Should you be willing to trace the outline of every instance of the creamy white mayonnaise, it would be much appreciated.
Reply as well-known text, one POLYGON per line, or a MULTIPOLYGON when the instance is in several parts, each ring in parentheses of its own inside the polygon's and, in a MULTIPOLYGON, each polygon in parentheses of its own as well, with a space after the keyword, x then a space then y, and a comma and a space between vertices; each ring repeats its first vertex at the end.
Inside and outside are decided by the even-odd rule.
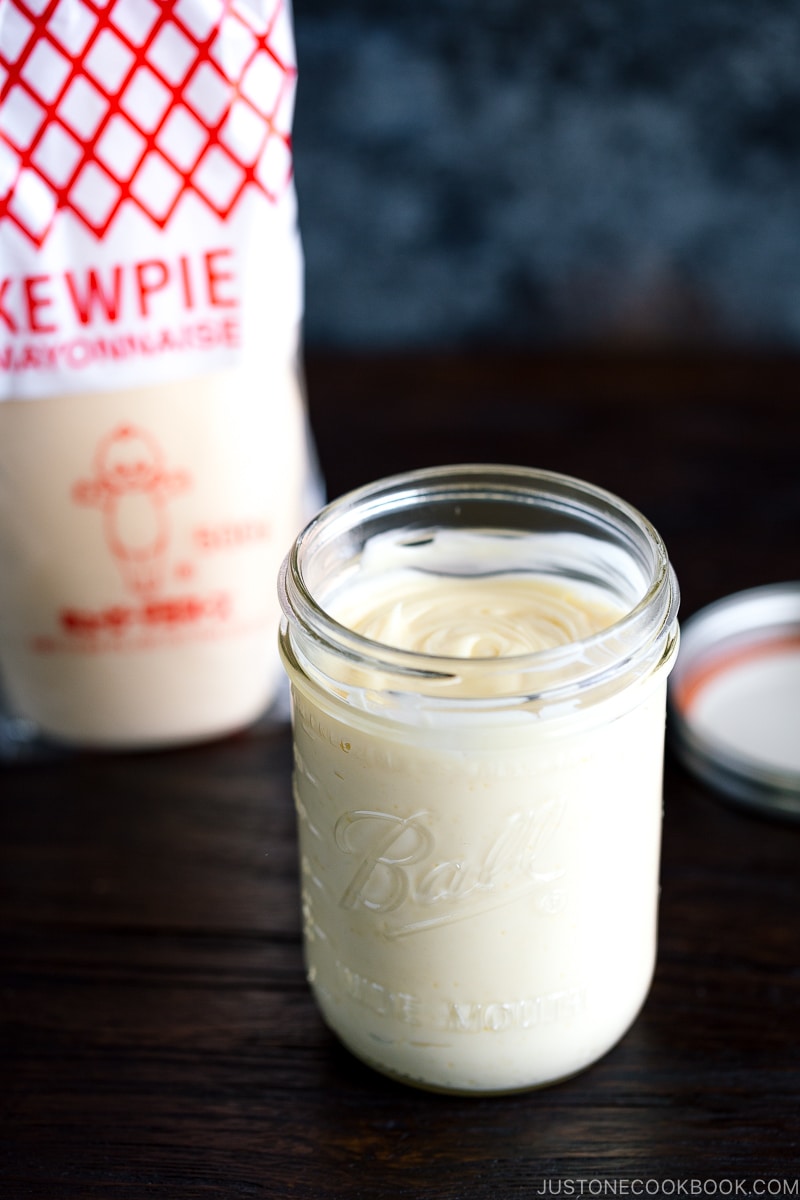
POLYGON ((302 398, 292 369, 277 373, 266 399, 257 373, 237 369, 151 387, 0 404, 0 673, 11 710, 54 738, 90 746, 156 746, 228 733, 256 719, 275 696, 282 676, 275 643, 279 611, 273 583, 286 545, 305 518, 307 463, 302 398))
POLYGON ((328 606, 330 611, 342 624, 373 641, 399 649, 427 655, 461 658, 494 658, 533 653, 583 639, 613 624, 623 614, 620 608, 575 587, 534 575, 447 577, 401 570, 348 589, 328 606))
POLYGON ((374 643, 381 668, 343 663, 336 682, 302 669, 285 653, 294 693, 295 795, 299 820, 308 977, 328 1024, 357 1055, 383 1070, 423 1086, 472 1092, 506 1091, 544 1084, 579 1070, 607 1051, 628 1028, 647 994, 655 960, 662 761, 667 661, 589 703, 575 697, 557 706, 521 693, 516 703, 495 703, 508 677, 521 684, 529 654, 564 646, 587 646, 637 602, 643 588, 635 573, 612 569, 613 588, 593 579, 519 570, 519 562, 561 561, 577 548, 567 540, 436 532, 428 540, 381 539, 321 591, 321 603, 330 616, 374 643), (439 672, 472 663, 464 706, 413 699, 414 682, 384 670, 385 646, 413 652, 439 672), (492 672, 508 663, 511 676, 492 672))
POLYGON ((302 264, 290 140, 296 75, 291 6, 270 0, 250 0, 236 15, 220 4, 139 5, 135 56, 120 44, 113 5, 65 4, 47 25, 47 53, 38 54, 43 23, 0 13, 3 87, 13 98, 3 109, 0 322, 0 759, 41 734, 83 747, 144 749, 226 734, 259 718, 284 683, 275 643, 279 616, 274 583, 286 545, 317 505, 298 358, 303 295, 302 264), (26 94, 52 99, 64 81, 49 78, 53 60, 70 80, 56 125, 48 124, 43 153, 20 157, 4 144, 31 144, 30 112, 46 115, 26 94), (101 139, 89 136, 106 110, 114 116, 101 139), (254 58, 242 96, 243 46, 254 58), (160 126, 158 151, 140 136, 160 126), (158 17, 158 37, 144 37, 158 17), (204 49, 214 43, 213 66, 204 49))

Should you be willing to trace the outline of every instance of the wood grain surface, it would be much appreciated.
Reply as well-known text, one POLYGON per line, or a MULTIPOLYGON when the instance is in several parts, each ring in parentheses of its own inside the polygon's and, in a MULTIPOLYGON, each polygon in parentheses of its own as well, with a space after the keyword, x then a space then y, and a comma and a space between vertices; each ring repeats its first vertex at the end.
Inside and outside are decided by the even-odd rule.
MULTIPOLYGON (((323 1026, 303 979, 289 734, 284 724, 266 722, 235 738, 185 750, 146 755, 64 756, 0 767, 0 1192, 3 1200, 133 1200, 220 1197, 487 1200, 544 1195, 626 1194, 690 1194, 687 1181, 730 1181, 734 1195, 791 1195, 800 1171, 800 826, 737 811, 697 783, 667 754, 659 966, 647 1004, 630 1034, 591 1070, 550 1089, 508 1097, 474 1099, 426 1094, 385 1079, 350 1058, 323 1026)), ((509 461, 567 471, 617 491, 645 511, 665 537, 681 581, 685 614, 730 590, 800 576, 800 363, 771 361, 574 359, 312 358, 307 365, 311 415, 331 495, 385 473, 436 462, 509 461)))

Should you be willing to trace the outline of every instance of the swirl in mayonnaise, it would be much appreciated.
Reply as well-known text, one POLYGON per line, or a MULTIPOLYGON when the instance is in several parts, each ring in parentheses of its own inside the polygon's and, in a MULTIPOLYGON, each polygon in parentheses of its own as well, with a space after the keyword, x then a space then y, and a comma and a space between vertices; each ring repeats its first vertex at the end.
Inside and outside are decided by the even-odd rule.
POLYGON ((422 572, 399 571, 363 586, 353 585, 337 597, 329 607, 332 615, 341 623, 370 640, 403 650, 439 657, 468 658, 496 658, 528 654, 585 639, 616 622, 622 612, 604 599, 548 578, 528 574, 463 577, 435 575, 422 572))

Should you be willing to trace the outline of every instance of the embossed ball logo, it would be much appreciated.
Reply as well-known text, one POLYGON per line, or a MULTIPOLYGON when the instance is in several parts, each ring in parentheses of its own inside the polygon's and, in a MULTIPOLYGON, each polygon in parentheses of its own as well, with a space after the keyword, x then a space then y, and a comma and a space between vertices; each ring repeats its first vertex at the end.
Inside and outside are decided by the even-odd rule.
POLYGON ((382 916, 384 935, 394 939, 474 917, 497 907, 503 907, 534 891, 543 890, 543 895, 553 895, 550 887, 564 876, 563 866, 547 864, 547 847, 564 811, 564 800, 559 795, 527 811, 514 813, 482 844, 456 850, 436 843, 432 814, 423 811, 407 817, 371 810, 342 813, 334 828, 334 844, 352 863, 348 884, 338 901, 342 908, 382 916))
POLYGON ((271 6, 231 0, 114 0, 2 0, 0 35, 0 220, 12 222, 36 247, 44 244, 59 211, 68 211, 85 227, 101 239, 125 204, 134 205, 161 229, 166 225, 183 196, 189 191, 224 221, 249 186, 275 201, 291 179, 290 129, 296 76, 290 14, 283 0, 271 6))

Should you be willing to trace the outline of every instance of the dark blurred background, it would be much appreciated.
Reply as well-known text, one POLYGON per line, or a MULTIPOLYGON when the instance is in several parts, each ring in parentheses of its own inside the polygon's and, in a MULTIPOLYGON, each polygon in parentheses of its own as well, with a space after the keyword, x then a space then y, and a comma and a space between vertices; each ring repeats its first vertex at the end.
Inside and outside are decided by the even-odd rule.
POLYGON ((711 347, 794 351, 800 339, 800 18, 790 0, 397 0, 294 0, 294 19, 300 75, 295 128, 295 157, 307 280, 305 335, 308 347, 343 350, 571 346, 638 348, 711 347))

